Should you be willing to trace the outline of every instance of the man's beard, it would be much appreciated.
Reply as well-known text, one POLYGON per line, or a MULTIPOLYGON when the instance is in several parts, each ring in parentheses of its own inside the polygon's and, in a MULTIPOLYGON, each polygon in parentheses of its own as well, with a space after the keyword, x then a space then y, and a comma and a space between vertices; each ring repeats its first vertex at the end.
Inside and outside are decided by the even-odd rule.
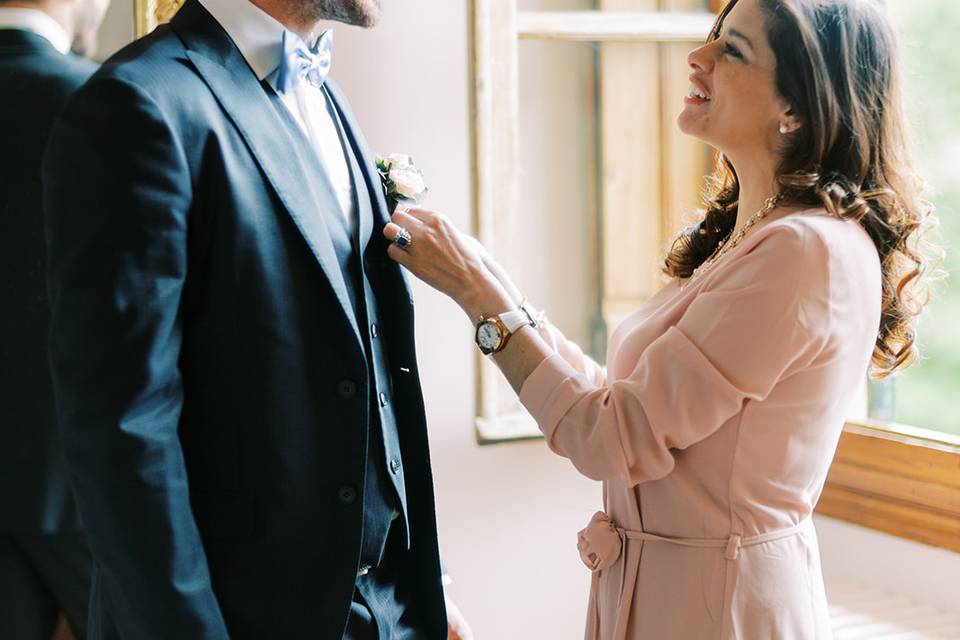
POLYGON ((74 54, 89 58, 95 54, 98 41, 98 30, 103 18, 106 6, 93 0, 85 0, 78 3, 76 22, 74 28, 74 37, 71 46, 71 50, 74 54))
POLYGON ((97 35, 95 30, 78 30, 75 34, 70 49, 73 54, 83 57, 92 58, 96 52, 97 46, 97 35))
POLYGON ((351 25, 369 28, 375 25, 379 19, 381 8, 381 0, 296 0, 301 5, 306 16, 315 20, 332 20, 351 25))

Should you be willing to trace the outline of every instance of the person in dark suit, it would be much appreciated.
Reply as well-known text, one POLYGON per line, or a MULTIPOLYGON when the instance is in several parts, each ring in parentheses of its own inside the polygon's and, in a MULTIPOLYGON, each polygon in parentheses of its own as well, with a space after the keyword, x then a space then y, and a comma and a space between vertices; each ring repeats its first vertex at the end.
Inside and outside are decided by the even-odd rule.
POLYGON ((326 76, 332 57, 332 32, 318 33, 321 18, 370 27, 377 19, 380 0, 188 0, 171 21, 112 57, 74 97, 53 131, 44 164, 53 382, 67 457, 94 558, 90 637, 106 639, 442 639, 448 636, 424 409, 415 353, 412 297, 402 272, 388 259, 382 231, 390 216, 372 157, 343 95, 326 76))
POLYGON ((52 124, 69 97, 94 71, 96 65, 71 52, 71 45, 89 54, 106 5, 98 1, 69 0, 61 2, 0 2, 0 141, 0 267, 4 313, 0 314, 0 546, 0 638, 7 640, 49 640, 61 611, 77 636, 83 637, 86 625, 90 571, 89 554, 67 477, 55 421, 47 351, 47 301, 44 269, 45 253, 41 199, 41 159, 52 124))

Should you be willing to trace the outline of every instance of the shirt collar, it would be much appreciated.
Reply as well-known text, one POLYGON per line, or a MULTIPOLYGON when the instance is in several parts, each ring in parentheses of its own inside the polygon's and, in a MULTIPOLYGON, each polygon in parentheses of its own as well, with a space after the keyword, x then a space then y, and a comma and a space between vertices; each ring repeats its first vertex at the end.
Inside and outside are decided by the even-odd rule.
POLYGON ((26 8, 16 8, 0 7, 0 29, 15 29, 28 31, 47 39, 61 54, 67 54, 70 50, 71 40, 65 29, 53 18, 41 10, 26 8))
POLYGON ((282 54, 281 47, 282 34, 285 30, 285 26, 248 0, 200 0, 200 2, 222 27, 233 41, 259 80, 264 80, 278 68, 282 54))

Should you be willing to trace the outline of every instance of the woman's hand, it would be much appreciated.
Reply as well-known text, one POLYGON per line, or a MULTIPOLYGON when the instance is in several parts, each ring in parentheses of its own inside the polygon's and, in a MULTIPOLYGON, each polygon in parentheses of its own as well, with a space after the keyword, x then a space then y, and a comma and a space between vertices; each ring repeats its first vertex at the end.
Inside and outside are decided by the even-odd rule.
MULTIPOLYGON (((388 249, 389 256, 431 286, 455 300, 473 321, 515 309, 519 302, 519 294, 504 270, 490 257, 478 241, 459 232, 444 216, 420 209, 412 209, 407 212, 397 211, 384 229, 384 237, 393 242, 403 228, 410 234, 411 242, 405 248, 392 243, 388 249)), ((543 360, 554 352, 531 327, 521 327, 504 349, 491 357, 518 394, 525 380, 543 360)))
POLYGON ((398 209, 384 229, 384 236, 392 242, 403 228, 411 235, 410 245, 403 248, 393 243, 388 247, 388 255, 430 286, 450 297, 475 321, 477 317, 501 313, 515 307, 517 303, 485 263, 492 261, 478 241, 459 232, 445 216, 422 209, 410 209, 405 212, 398 209))
POLYGON ((472 246, 477 250, 481 257, 484 265, 502 286, 510 298, 518 305, 522 302, 523 295, 504 269, 491 255, 478 239, 468 235, 461 233, 461 236, 468 245, 472 246))

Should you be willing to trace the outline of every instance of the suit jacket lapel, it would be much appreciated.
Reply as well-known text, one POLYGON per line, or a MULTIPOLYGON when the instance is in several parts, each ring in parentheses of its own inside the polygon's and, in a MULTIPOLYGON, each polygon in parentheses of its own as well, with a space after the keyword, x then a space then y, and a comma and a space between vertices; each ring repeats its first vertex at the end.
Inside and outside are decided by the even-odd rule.
POLYGON ((188 0, 171 22, 171 26, 187 47, 186 54, 240 133, 322 268, 359 341, 360 335, 346 286, 327 227, 317 207, 323 205, 318 200, 326 195, 332 205, 337 206, 331 185, 319 184, 316 195, 305 177, 313 174, 307 166, 291 167, 291 163, 303 165, 302 161, 296 160, 295 143, 268 95, 236 47, 219 25, 196 0, 188 0))
POLYGON ((378 237, 383 227, 390 219, 378 172, 374 164, 374 159, 369 150, 344 96, 334 82, 328 80, 324 85, 339 116, 349 143, 360 167, 362 176, 372 201, 373 213, 373 221, 361 216, 359 227, 361 243, 361 252, 365 251, 371 239, 378 237))
MULTIPOLYGON (((368 190, 371 195, 371 202, 373 211, 372 220, 361 220, 361 224, 372 224, 373 229, 361 227, 361 256, 374 251, 385 257, 389 243, 382 235, 383 227, 390 221, 392 212, 388 211, 386 199, 382 187, 379 174, 374 163, 374 156, 370 153, 365 140, 344 96, 336 84, 328 79, 324 86, 327 87, 331 100, 340 116, 343 127, 359 164, 368 190)), ((401 286, 403 295, 412 305, 413 297, 409 276, 405 270, 394 264, 398 274, 397 281, 401 286)))

